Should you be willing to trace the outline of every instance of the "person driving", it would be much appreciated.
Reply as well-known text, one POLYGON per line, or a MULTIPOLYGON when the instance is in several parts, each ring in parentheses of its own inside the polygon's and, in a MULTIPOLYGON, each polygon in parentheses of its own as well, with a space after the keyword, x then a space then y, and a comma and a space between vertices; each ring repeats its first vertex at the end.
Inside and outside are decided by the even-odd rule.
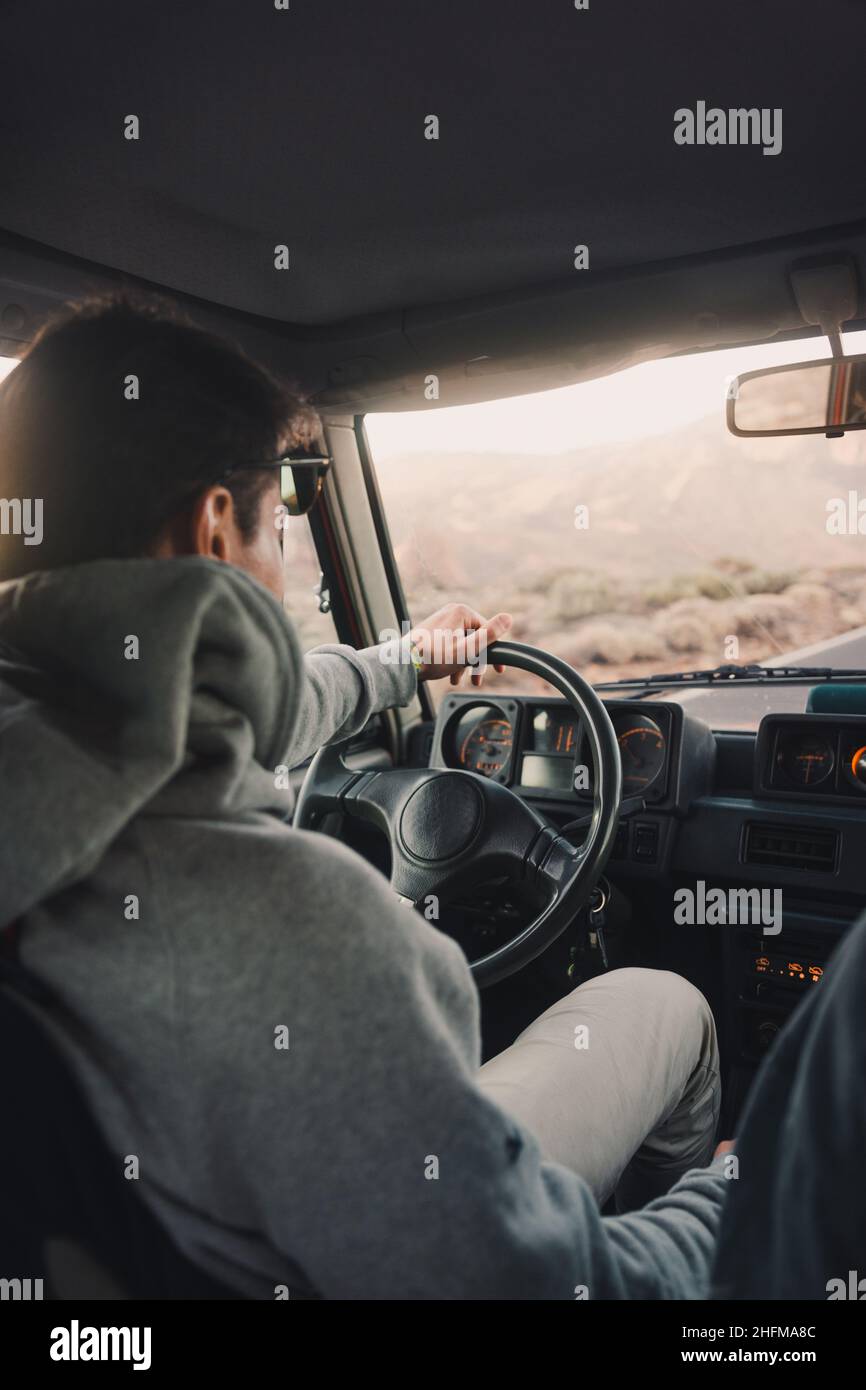
POLYGON ((49 991, 41 1016, 68 1055, 116 1162, 138 1180, 142 1197, 187 1256, 241 1295, 400 1298, 693 1298, 705 1295, 726 1179, 713 1151, 719 1107, 718 1055, 711 1009, 691 983, 669 972, 626 968, 587 982, 555 1003, 508 1048, 481 1067, 478 994, 463 952, 433 924, 399 904, 383 875, 334 838, 292 828, 283 769, 360 730, 376 712, 411 703, 419 681, 464 678, 468 660, 424 661, 424 650, 458 648, 468 630, 480 649, 510 628, 510 618, 450 603, 386 649, 325 645, 304 656, 283 603, 282 517, 314 502, 325 468, 315 413, 236 348, 156 304, 120 298, 82 301, 46 325, 0 390, 0 493, 42 504, 41 540, 10 530, 0 538, 0 927, 23 967, 49 991), (615 1192, 621 1215, 599 1213, 615 1192))

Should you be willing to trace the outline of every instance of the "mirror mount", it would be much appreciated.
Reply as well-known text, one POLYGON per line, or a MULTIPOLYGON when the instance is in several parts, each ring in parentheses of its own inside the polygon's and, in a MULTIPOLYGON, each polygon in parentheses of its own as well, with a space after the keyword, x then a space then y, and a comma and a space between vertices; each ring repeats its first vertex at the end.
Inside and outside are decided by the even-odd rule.
POLYGON ((833 358, 844 357, 841 334, 842 325, 858 316, 859 289, 855 264, 852 258, 834 256, 813 258, 798 262, 791 268, 790 277, 791 287, 804 323, 818 324, 829 341, 833 358))

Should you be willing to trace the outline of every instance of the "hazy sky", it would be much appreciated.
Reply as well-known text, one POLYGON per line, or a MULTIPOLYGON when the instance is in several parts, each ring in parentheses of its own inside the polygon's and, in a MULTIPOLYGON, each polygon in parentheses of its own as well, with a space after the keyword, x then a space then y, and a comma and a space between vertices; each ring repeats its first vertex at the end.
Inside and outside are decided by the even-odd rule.
MULTIPOLYGON (((522 396, 483 404, 367 416, 367 427, 375 459, 413 452, 474 452, 554 454, 583 446, 662 434, 717 410, 722 414, 729 377, 754 368, 830 356, 826 338, 818 337, 776 345, 728 349, 646 363, 604 378, 530 396, 522 396)), ((866 352, 866 332, 846 334, 844 340, 847 354, 866 352)), ((0 380, 16 365, 15 359, 0 358, 0 380)))
MULTIPOLYGON (((722 416, 729 377, 763 366, 828 357, 830 352, 826 338, 820 337, 775 345, 728 349, 645 363, 604 378, 543 393, 476 405, 366 416, 366 423, 375 459, 419 451, 555 454, 578 447, 661 434, 716 411, 722 416)), ((866 351, 866 331, 843 336, 847 355, 866 351)))

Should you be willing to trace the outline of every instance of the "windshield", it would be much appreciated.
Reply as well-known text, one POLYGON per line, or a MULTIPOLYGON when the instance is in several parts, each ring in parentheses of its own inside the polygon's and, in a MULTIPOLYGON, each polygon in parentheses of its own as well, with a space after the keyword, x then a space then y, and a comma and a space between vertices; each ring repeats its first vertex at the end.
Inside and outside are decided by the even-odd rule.
MULTIPOLYGON (((665 359, 565 389, 480 405, 367 416, 365 423, 404 588, 414 622, 454 597, 490 614, 503 608, 514 614, 513 636, 562 656, 593 682, 727 663, 761 663, 846 667, 866 665, 866 499, 863 481, 866 434, 738 439, 725 428, 725 395, 731 376, 758 367, 829 356, 826 338, 665 359)), ((772 686, 665 692, 718 728, 755 728, 766 711, 803 711, 809 688, 772 686)), ((537 683, 516 670, 488 677, 490 693, 538 689, 537 683)), ((866 352, 866 332, 844 337, 845 353, 866 352)))

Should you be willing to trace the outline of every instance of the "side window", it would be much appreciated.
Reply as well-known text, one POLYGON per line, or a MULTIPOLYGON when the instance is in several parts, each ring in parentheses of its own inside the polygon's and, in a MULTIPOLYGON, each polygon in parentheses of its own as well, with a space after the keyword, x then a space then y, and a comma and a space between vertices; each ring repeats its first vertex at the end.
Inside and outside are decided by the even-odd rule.
POLYGON ((302 649, 306 651, 318 645, 338 641, 332 614, 320 612, 317 591, 319 583, 320 567, 307 517, 285 517, 286 532, 284 536, 285 584, 284 608, 295 623, 302 649))

